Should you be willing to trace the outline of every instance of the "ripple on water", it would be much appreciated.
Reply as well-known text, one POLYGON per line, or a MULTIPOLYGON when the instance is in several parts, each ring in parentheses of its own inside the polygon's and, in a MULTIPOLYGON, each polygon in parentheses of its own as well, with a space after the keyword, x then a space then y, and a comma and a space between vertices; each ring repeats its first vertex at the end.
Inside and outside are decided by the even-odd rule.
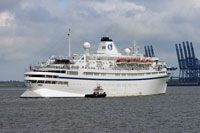
POLYGON ((20 94, 25 90, 22 89, 1 89, 0 94, 0 132, 153 132, 198 132, 200 125, 200 87, 169 87, 166 95, 131 97, 92 99, 86 98, 57 98, 23 99, 19 98, 20 94))

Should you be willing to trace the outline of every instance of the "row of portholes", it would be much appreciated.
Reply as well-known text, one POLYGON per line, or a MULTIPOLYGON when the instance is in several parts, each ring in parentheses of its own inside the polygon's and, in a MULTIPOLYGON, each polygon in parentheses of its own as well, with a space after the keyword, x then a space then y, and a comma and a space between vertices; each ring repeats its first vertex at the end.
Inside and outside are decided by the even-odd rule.
POLYGON ((25 83, 32 83, 45 84, 57 84, 64 85, 68 85, 68 82, 64 81, 51 81, 45 80, 47 81, 43 80, 26 80, 25 83))

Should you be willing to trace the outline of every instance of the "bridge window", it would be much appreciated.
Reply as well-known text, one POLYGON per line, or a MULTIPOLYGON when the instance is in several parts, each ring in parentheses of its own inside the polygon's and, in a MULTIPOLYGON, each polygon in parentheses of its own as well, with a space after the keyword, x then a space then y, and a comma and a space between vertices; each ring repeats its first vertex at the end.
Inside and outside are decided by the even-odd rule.
POLYGON ((45 81, 46 84, 51 84, 51 81, 45 81))
POLYGON ((58 82, 56 81, 52 81, 52 84, 56 84, 58 82))
POLYGON ((31 80, 31 83, 36 83, 38 81, 34 80, 31 80))
POLYGON ((120 76, 120 73, 116 73, 115 76, 120 76))
POLYGON ((67 74, 70 75, 78 75, 78 71, 67 71, 67 74))
POLYGON ((88 75, 92 75, 94 74, 90 72, 86 72, 83 74, 88 75))
POLYGON ((158 74, 158 72, 154 72, 151 74, 158 74))
POLYGON ((46 72, 58 73, 65 73, 67 71, 63 70, 51 70, 53 71, 48 71, 46 72))
POLYGON ((38 81, 34 80, 25 80, 25 83, 36 83, 38 81))
POLYGON ((45 75, 27 75, 27 77, 45 77, 45 75))
POLYGON ((101 76, 106 76, 106 74, 104 73, 102 73, 101 76))
POLYGON ((54 75, 53 74, 53 78, 58 78, 58 76, 54 75))
POLYGON ((64 82, 65 85, 68 85, 68 82, 64 82))
POLYGON ((94 76, 99 76, 99 73, 94 73, 94 76))
POLYGON ((46 78, 52 78, 52 75, 46 75, 46 78))
POLYGON ((63 84, 63 82, 62 81, 58 81, 57 84, 63 84))
POLYGON ((38 83, 44 83, 44 81, 42 80, 38 80, 37 84, 38 83))
POLYGON ((126 74, 124 73, 122 73, 121 76, 126 76, 126 74))

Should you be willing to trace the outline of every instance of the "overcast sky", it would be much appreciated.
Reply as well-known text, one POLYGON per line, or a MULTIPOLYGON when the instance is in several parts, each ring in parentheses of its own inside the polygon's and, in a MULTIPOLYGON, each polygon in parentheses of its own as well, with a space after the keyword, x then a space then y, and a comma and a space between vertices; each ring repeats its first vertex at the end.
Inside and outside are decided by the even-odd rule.
POLYGON ((67 55, 67 33, 69 28, 71 28, 72 53, 83 53, 82 44, 86 41, 91 42, 91 52, 95 52, 102 36, 108 36, 113 39, 120 52, 123 53, 124 49, 133 44, 134 39, 140 47, 142 53, 144 45, 153 45, 155 53, 162 60, 166 60, 169 65, 173 66, 177 66, 177 60, 175 48, 175 43, 180 43, 183 41, 192 41, 194 45, 196 54, 200 59, 200 52, 199 54, 200 44, 200 0, 116 0, 35 0, 1 0, 0 3, 0 80, 23 80, 24 70, 29 67, 30 64, 36 64, 39 62, 45 61, 52 55, 67 55))

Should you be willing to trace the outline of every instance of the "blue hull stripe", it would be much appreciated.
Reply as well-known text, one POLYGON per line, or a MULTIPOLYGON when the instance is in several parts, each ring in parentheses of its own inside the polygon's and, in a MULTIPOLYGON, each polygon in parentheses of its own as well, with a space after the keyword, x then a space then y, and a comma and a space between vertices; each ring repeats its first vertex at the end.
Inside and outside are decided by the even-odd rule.
POLYGON ((170 76, 162 76, 162 77, 148 78, 134 79, 107 79, 93 78, 83 78, 69 77, 58 77, 61 79, 67 79, 82 80, 91 80, 106 81, 131 81, 146 80, 160 79, 163 78, 167 78, 170 76))

